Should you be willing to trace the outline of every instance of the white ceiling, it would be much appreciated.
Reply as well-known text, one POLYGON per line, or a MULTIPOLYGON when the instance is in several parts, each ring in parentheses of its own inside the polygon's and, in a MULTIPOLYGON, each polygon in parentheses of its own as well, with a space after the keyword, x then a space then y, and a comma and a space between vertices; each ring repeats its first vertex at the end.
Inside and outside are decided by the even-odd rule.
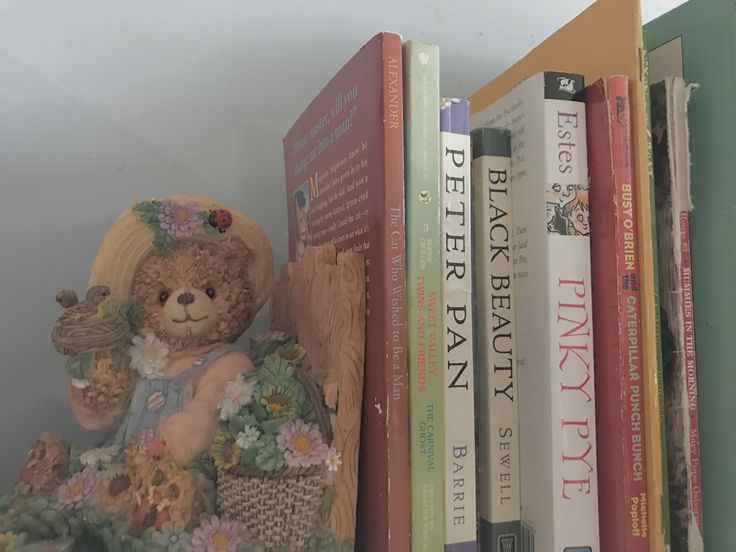
MULTIPOLYGON (((178 192, 195 192, 212 195, 255 217, 272 239, 277 263, 283 262, 286 252, 281 139, 295 118, 342 63, 376 32, 389 29, 409 38, 438 43, 442 51, 442 94, 465 97, 590 4, 590 0, 497 0, 482 2, 350 1, 148 0, 0 0, 0 289, 0 441, 0 489, 9 484, 29 443, 45 428, 78 438, 89 437, 76 430, 66 405, 63 360, 50 348, 49 333, 57 312, 53 297, 60 287, 83 288, 98 241, 115 216, 135 199, 178 192)), ((648 0, 643 7, 647 19, 682 0, 648 0)))

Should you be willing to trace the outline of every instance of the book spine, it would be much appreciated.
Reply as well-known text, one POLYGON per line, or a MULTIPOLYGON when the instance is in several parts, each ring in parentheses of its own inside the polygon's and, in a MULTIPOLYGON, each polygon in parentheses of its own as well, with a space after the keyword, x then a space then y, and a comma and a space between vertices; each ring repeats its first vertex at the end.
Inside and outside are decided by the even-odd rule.
POLYGON ((624 75, 603 79, 588 88, 586 113, 590 183, 591 216, 595 221, 591 231, 591 254, 593 285, 594 338, 596 377, 596 404, 599 469, 599 514, 606 522, 601 525, 601 551, 606 552, 646 552, 649 548, 647 511, 648 507, 643 402, 643 373, 641 361, 641 325, 637 243, 636 204, 633 178, 628 81, 624 75))
POLYGON ((474 126, 499 126, 511 132, 512 170, 512 199, 514 226, 512 255, 516 324, 516 361, 518 381, 522 530, 521 546, 524 551, 599 552, 594 361, 591 299, 588 184, 585 110, 582 75, 545 71, 522 81, 500 100, 473 116, 474 126))
POLYGON ((440 146, 439 119, 439 49, 435 46, 414 42, 408 42, 403 45, 404 77, 406 206, 407 212, 407 285, 408 355, 410 386, 409 409, 411 503, 411 552, 442 552, 444 546, 443 491, 444 467, 443 428, 443 351, 442 318, 440 310, 442 273, 440 262, 440 221, 441 215, 439 161, 440 146))
POLYGON ((692 272, 690 246, 689 213, 681 210, 679 217, 681 263, 680 270, 680 280, 682 299, 682 313, 684 325, 684 343, 685 383, 689 424, 689 431, 687 437, 689 441, 689 504, 690 514, 697 531, 691 528, 691 532, 697 532, 697 536, 692 537, 693 541, 702 543, 703 527, 702 500, 700 465, 700 441, 698 427, 698 407, 697 374, 696 366, 692 272))
POLYGON ((445 552, 476 552, 476 477, 475 424, 473 359, 472 267, 471 158, 469 127, 469 103, 465 100, 442 100, 440 111, 440 158, 442 226, 441 231, 441 265, 444 275, 442 286, 442 313, 444 341, 444 455, 445 465, 444 484, 445 552))
MULTIPOLYGON (((552 464, 552 485, 551 510, 545 513, 555 518, 551 541, 554 551, 599 551, 594 362, 592 314, 585 104, 577 99, 559 99, 559 87, 565 87, 573 76, 545 73, 544 96, 545 171, 544 190, 538 188, 525 196, 528 205, 514 203, 514 213, 534 208, 533 204, 546 201, 548 225, 544 231, 529 235, 518 231, 514 241, 520 266, 514 268, 518 278, 528 279, 527 286, 546 288, 548 349, 546 359, 548 404, 552 435, 552 449, 535 451, 533 447, 523 453, 531 455, 530 463, 546 457, 552 464), (524 242, 541 238, 546 270, 525 276, 522 262, 524 242)), ((539 316, 539 304, 518 302, 526 320, 539 316)), ((526 350, 538 345, 527 341, 526 350)), ((527 403, 531 416, 535 405, 527 403)), ((525 497, 537 491, 530 488, 525 497)), ((526 323, 519 313, 519 324, 526 323)))
MULTIPOLYGON (((384 278, 391 293, 384 293, 386 319, 383 325, 390 330, 385 337, 386 349, 386 449, 387 455, 386 510, 384 514, 387 520, 386 534, 382 535, 380 549, 389 552, 405 552, 410 547, 409 526, 410 507, 408 414, 409 402, 407 361, 405 219, 404 195, 403 98, 403 82, 401 40, 398 35, 388 34, 384 41, 383 86, 385 183, 384 187, 386 218, 384 233, 387 255, 384 278)), ((374 546, 378 543, 376 534, 369 537, 374 546)), ((368 512, 368 516, 376 516, 377 512, 368 512)))
POLYGON ((515 311, 513 287, 511 249, 513 222, 511 210, 511 146, 509 132, 484 126, 472 132, 473 156, 473 217, 474 281, 476 313, 476 351, 478 411, 479 501, 479 537, 483 552, 517 551, 521 541, 518 408, 515 357, 515 311))
POLYGON ((639 90, 644 108, 644 113, 647 136, 647 151, 648 181, 636 187, 637 204, 637 219, 639 230, 640 289, 641 301, 643 366, 644 370, 645 418, 650 421, 646 426, 647 481, 649 501, 648 521, 650 542, 649 552, 660 552, 669 550, 671 545, 667 453, 664 407, 664 375, 663 371, 659 272, 653 155, 652 141, 648 62, 646 54, 642 54, 642 86, 639 90))
POLYGON ((673 208, 677 209, 673 214, 672 233, 679 242, 679 272, 678 276, 681 325, 681 342, 682 368, 678 383, 682 389, 684 425, 682 439, 685 445, 687 472, 687 518, 688 550, 692 552, 703 552, 703 524, 700 455, 700 441, 698 425, 698 395, 695 332, 689 218, 689 211, 693 208, 691 193, 688 106, 691 94, 699 85, 687 85, 683 78, 674 78, 672 82, 673 111, 672 126, 669 136, 672 141, 676 141, 674 165, 677 185, 673 191, 673 208))

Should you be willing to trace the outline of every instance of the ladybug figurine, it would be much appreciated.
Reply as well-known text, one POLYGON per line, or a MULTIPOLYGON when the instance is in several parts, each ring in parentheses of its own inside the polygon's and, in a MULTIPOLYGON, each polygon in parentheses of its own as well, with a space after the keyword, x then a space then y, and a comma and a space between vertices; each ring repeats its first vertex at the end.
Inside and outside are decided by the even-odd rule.
POLYGON ((209 212, 208 223, 214 228, 218 230, 220 233, 224 233, 226 229, 230 227, 233 221, 231 213, 227 209, 219 208, 209 212))

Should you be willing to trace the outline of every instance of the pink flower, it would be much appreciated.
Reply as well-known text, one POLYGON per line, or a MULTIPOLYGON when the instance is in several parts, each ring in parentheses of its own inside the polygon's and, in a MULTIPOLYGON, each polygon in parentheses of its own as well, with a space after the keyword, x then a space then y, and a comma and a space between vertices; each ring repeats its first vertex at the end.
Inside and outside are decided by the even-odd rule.
POLYGON ((63 485, 58 489, 57 498, 60 505, 66 509, 77 509, 88 499, 95 489, 101 477, 100 471, 93 467, 87 467, 81 472, 75 474, 63 485))
POLYGON ((194 552, 235 552, 242 540, 242 529, 239 523, 221 519, 213 515, 210 519, 202 521, 199 527, 194 530, 192 534, 190 551, 194 552))
POLYGON ((328 446, 324 443, 323 438, 316 424, 308 424, 299 419, 295 419, 283 425, 276 439, 278 445, 284 452, 284 458, 287 465, 293 467, 307 467, 322 464, 328 456, 328 446))
POLYGON ((168 198, 161 200, 161 212, 158 217, 160 222, 160 227, 170 235, 177 238, 190 236, 198 227, 202 226, 202 221, 200 217, 200 209, 194 202, 176 202, 168 198))

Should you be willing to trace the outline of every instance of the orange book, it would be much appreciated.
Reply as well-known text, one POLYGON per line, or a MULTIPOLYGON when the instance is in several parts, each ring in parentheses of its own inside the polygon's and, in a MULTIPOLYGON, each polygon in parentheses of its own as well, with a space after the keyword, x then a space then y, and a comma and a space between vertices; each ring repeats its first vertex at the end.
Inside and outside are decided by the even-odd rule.
POLYGON ((664 509, 663 460, 661 426, 655 421, 660 419, 660 364, 658 338, 658 303, 656 294, 655 245, 653 238, 651 189, 649 160, 650 144, 648 136, 647 93, 640 6, 639 0, 599 0, 546 40, 525 57, 471 96, 471 114, 477 113, 501 98, 519 81, 541 71, 551 70, 581 73, 589 83, 605 76, 616 74, 628 76, 631 82, 630 97, 635 181, 650 184, 636 187, 637 210, 636 217, 640 230, 637 243, 640 261, 643 364, 645 381, 645 418, 654 422, 646 425, 648 492, 649 499, 648 522, 651 552, 661 552, 665 549, 666 535, 664 509))

